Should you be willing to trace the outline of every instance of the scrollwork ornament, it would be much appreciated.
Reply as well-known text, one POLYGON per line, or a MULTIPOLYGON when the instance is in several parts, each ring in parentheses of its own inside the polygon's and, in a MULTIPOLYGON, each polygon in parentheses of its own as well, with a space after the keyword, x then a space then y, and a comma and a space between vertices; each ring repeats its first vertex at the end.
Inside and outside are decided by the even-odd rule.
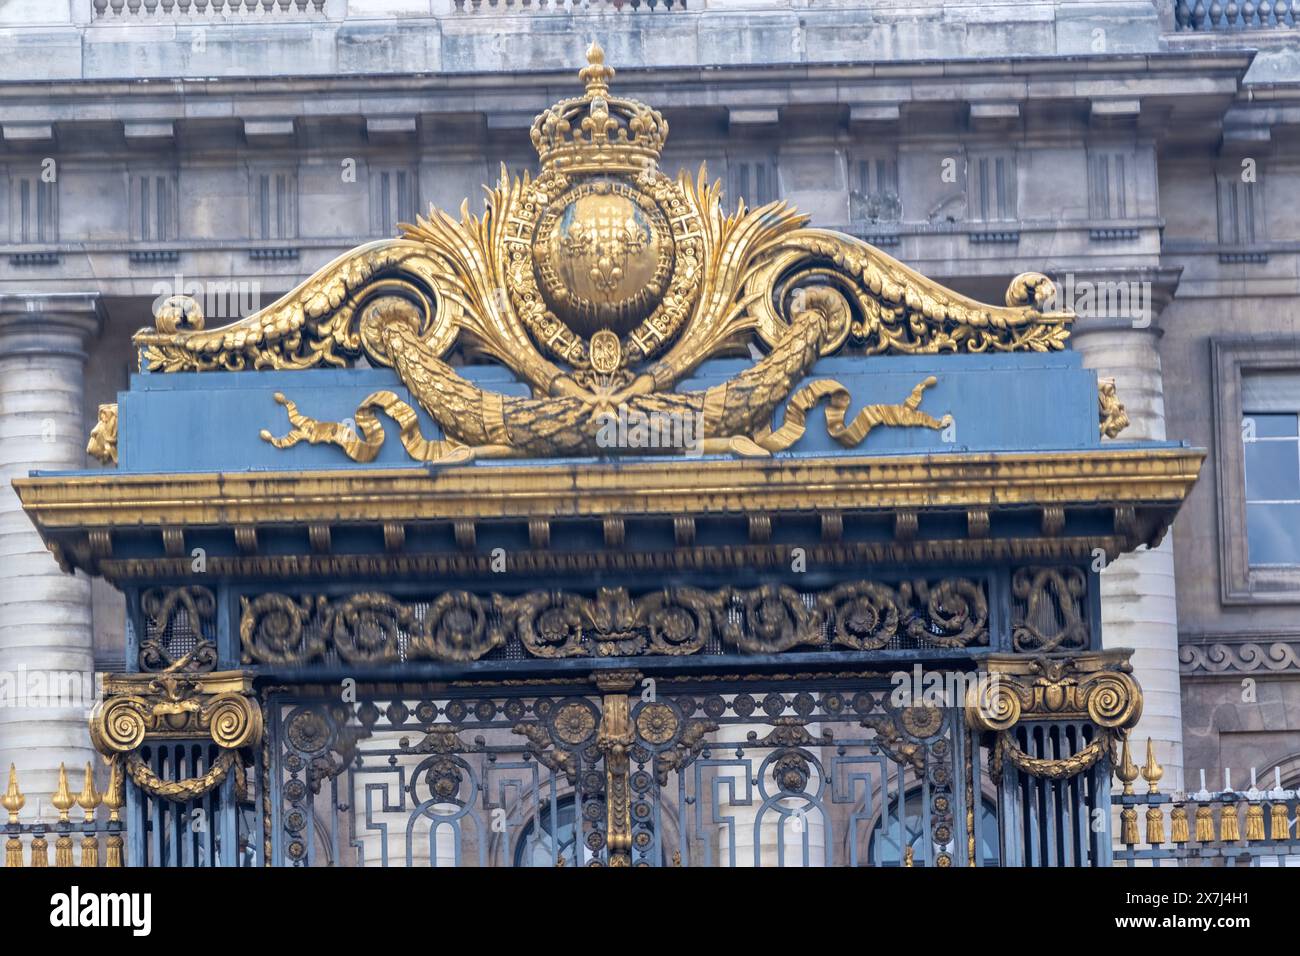
POLYGON ((231 672, 110 675, 104 678, 104 698, 90 716, 90 737, 98 752, 122 761, 130 778, 145 792, 179 802, 198 798, 222 782, 230 772, 243 773, 238 752, 257 747, 263 739, 263 712, 253 693, 251 673, 231 672), (205 773, 195 778, 164 780, 139 756, 140 748, 153 742, 207 740, 222 750, 205 773))
POLYGON ((719 624, 724 639, 747 653, 777 653, 802 644, 815 644, 821 642, 820 616, 809 611, 797 591, 785 585, 767 584, 753 590, 733 592, 740 611, 739 621, 723 617, 719 624))
POLYGON ((679 656, 693 654, 703 649, 714 633, 713 621, 721 604, 717 596, 695 588, 680 587, 652 593, 638 600, 638 616, 644 624, 648 634, 646 653, 679 656))
POLYGON ((583 639, 583 620, 581 600, 574 596, 552 591, 534 592, 515 598, 494 597, 494 602, 503 621, 514 634, 529 654, 538 658, 551 659, 586 655, 588 651, 583 639))
POLYGON ((909 636, 943 647, 956 648, 988 643, 988 606, 982 585, 968 579, 943 579, 933 587, 927 587, 924 581, 914 583, 908 587, 924 604, 925 614, 923 618, 911 621, 908 626, 909 636))
POLYGON ((400 659, 403 633, 410 634, 416 627, 415 614, 387 595, 370 592, 363 592, 329 606, 325 625, 332 637, 332 642, 345 662, 352 663, 372 663, 396 661, 400 659))
POLYGON ((1076 655, 995 655, 987 658, 976 685, 967 690, 966 719, 971 728, 994 733, 992 758, 995 769, 1006 759, 1024 773, 1049 779, 1066 779, 1090 767, 1109 753, 1110 743, 1129 731, 1141 717, 1142 694, 1127 662, 1127 652, 1099 651, 1076 655), (1092 740, 1075 754, 1052 757, 1035 757, 1023 752, 1017 739, 1017 725, 1035 721, 1086 721, 1094 727, 1092 740))
POLYGON ((208 727, 211 738, 219 747, 232 750, 252 745, 261 739, 263 727, 261 710, 252 699, 241 694, 227 693, 213 698, 204 705, 202 716, 208 727))
POLYGON ((99 705, 90 722, 92 742, 99 752, 107 755, 132 752, 143 744, 149 727, 150 705, 145 699, 135 696, 121 696, 107 699, 99 705))
POLYGON ((980 673, 974 685, 968 688, 965 705, 968 722, 973 726, 987 731, 1002 731, 1014 726, 1021 717, 1021 698, 1011 685, 996 678, 986 679, 986 675, 980 673))
POLYGON ((300 664, 308 662, 324 653, 327 646, 317 629, 308 628, 314 613, 324 604, 324 599, 296 601, 286 595, 270 593, 251 598, 241 597, 240 636, 245 655, 249 661, 270 664, 300 664))
POLYGON ((1087 590, 1086 578, 1078 568, 1021 568, 1012 576, 1012 595, 1024 605, 1013 621, 1012 632, 1013 645, 1017 650, 1041 652, 1087 647, 1089 636, 1081 605, 1087 590))
POLYGON ((204 636, 205 624, 209 624, 215 619, 216 601, 213 592, 209 588, 198 586, 184 586, 173 588, 152 588, 145 591, 140 598, 140 609, 151 621, 145 638, 141 641, 138 658, 141 670, 168 672, 183 670, 197 672, 214 670, 217 662, 216 644, 204 636), (195 635, 195 646, 183 655, 173 656, 164 634, 176 623, 180 612, 184 613, 186 622, 195 635))
POLYGON ((888 586, 869 582, 859 582, 839 586, 820 598, 819 603, 826 619, 832 622, 833 642, 856 650, 877 650, 885 647, 898 636, 900 616, 898 593, 888 586))
POLYGON ((438 659, 462 662, 476 660, 505 642, 503 635, 494 628, 489 628, 485 608, 481 599, 466 591, 453 591, 439 596, 431 605, 426 613, 421 632, 414 642, 422 654, 438 659))
POLYGON ((1142 707, 1142 695, 1135 681, 1127 674, 1111 671, 1101 673, 1080 682, 1080 690, 1084 697, 1088 718, 1099 726, 1113 729, 1130 727, 1136 724, 1141 715, 1142 707))

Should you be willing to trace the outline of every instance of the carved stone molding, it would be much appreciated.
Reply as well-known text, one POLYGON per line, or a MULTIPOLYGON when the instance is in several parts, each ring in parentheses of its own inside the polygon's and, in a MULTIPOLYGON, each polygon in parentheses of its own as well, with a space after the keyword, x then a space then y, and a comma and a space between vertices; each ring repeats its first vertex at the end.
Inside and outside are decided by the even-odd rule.
POLYGON ((1300 638, 1293 637, 1285 640, 1253 640, 1219 641, 1210 643, 1182 644, 1179 648, 1180 673, 1185 676, 1203 676, 1249 674, 1265 675, 1274 674, 1300 674, 1300 638))

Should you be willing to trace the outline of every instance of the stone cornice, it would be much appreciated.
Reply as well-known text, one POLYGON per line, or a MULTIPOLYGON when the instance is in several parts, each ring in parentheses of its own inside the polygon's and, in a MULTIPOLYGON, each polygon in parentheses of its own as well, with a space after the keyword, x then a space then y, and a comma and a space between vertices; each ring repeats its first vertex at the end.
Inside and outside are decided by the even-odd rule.
MULTIPOLYGON (((1209 54, 1176 53, 1038 57, 995 61, 984 58, 925 61, 628 68, 620 71, 621 88, 629 95, 660 100, 671 111, 732 106, 748 109, 786 106, 789 86, 800 87, 799 104, 858 105, 875 101, 902 104, 951 104, 953 83, 961 84, 964 103, 999 103, 1113 100, 1117 83, 1123 83, 1124 98, 1158 97, 1166 106, 1185 96, 1203 112, 1207 97, 1221 97, 1225 110, 1236 96, 1253 54, 1234 51, 1209 54)), ((5 103, 7 123, 77 122, 79 104, 94 102, 94 121, 227 122, 245 115, 265 118, 270 104, 277 104, 276 116, 310 119, 341 116, 484 115, 539 112, 568 81, 570 69, 558 70, 193 79, 179 78, 29 82, 0 82, 0 103, 5 103)))

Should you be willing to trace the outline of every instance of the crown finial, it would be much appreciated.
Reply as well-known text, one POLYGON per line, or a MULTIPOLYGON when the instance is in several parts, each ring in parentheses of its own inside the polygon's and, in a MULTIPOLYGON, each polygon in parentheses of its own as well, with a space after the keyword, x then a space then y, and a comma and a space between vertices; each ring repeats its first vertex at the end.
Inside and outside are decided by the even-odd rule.
POLYGON ((659 113, 640 101, 610 94, 609 84, 616 71, 605 63, 605 52, 598 42, 593 41, 586 53, 588 64, 577 73, 585 88, 583 95, 562 100, 537 116, 531 128, 531 139, 538 152, 544 172, 559 171, 567 174, 606 173, 642 174, 655 169, 668 133, 668 124, 659 113))
POLYGON ((608 84, 615 74, 615 69, 606 65, 604 52, 599 43, 593 40, 586 53, 588 65, 579 72, 579 79, 586 84, 586 92, 588 96, 604 95, 608 93, 608 84))

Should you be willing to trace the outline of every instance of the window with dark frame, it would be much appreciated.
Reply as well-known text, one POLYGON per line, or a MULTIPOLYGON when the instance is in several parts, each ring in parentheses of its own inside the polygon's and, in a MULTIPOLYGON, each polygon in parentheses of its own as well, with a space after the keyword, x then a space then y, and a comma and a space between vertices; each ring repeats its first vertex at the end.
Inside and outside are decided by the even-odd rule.
POLYGON ((1247 526, 1247 543, 1250 566, 1300 566, 1300 409, 1294 412, 1252 410, 1248 405, 1243 412, 1242 428, 1247 526))

